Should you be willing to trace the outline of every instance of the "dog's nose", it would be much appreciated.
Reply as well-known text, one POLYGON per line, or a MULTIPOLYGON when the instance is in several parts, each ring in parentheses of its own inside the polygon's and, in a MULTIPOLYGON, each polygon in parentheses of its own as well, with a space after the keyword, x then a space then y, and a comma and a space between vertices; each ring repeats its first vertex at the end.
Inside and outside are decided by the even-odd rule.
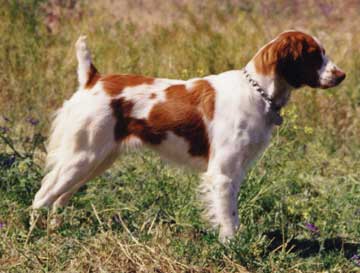
POLYGON ((346 76, 345 72, 341 71, 343 70, 337 69, 333 72, 333 74, 336 79, 336 83, 338 84, 342 82, 345 78, 346 76))

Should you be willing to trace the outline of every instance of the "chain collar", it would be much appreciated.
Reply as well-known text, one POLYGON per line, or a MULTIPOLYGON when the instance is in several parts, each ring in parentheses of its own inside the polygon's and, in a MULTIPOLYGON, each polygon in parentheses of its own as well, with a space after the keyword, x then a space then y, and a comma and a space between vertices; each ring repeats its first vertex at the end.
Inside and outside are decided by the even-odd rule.
POLYGON ((281 106, 277 106, 274 102, 272 98, 268 96, 268 95, 262 87, 253 79, 252 79, 250 75, 245 68, 242 70, 245 77, 253 88, 254 89, 258 92, 267 104, 269 110, 267 114, 268 114, 268 118, 270 122, 276 125, 281 125, 283 121, 283 119, 280 114, 281 106))

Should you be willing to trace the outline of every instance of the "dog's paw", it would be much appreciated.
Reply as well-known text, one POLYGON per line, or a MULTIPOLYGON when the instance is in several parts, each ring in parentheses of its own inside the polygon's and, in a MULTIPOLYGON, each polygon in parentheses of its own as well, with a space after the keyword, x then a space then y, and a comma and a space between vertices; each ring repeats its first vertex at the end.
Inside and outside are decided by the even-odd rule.
POLYGON ((234 237, 235 233, 235 227, 231 225, 222 225, 220 226, 219 235, 219 241, 224 244, 230 243, 228 242, 234 237))

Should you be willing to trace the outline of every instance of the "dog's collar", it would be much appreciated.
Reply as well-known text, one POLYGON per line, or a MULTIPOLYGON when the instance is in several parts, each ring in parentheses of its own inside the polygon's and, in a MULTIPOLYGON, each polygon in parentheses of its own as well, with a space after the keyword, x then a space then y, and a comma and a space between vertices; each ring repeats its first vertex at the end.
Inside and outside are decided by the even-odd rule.
POLYGON ((272 98, 268 96, 268 95, 265 91, 258 83, 258 82, 251 78, 250 74, 249 74, 245 68, 242 70, 245 77, 253 88, 254 89, 258 92, 267 104, 269 108, 268 117, 271 123, 275 124, 276 125, 281 125, 283 121, 283 119, 280 114, 281 106, 277 106, 274 102, 272 98))

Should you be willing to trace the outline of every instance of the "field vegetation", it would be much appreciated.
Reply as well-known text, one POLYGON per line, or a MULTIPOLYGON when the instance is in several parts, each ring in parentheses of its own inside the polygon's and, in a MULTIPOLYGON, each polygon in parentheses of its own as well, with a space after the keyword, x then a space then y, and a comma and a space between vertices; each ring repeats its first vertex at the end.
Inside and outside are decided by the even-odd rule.
POLYGON ((2 0, 0 11, 0 272, 282 272, 360 272, 360 2, 355 0, 281 1, 218 0, 202 1, 178 0, 168 1, 152 0, 146 1, 2 0), (241 227, 235 238, 227 246, 217 242, 217 233, 202 220, 196 189, 199 182, 197 174, 165 164, 152 152, 126 154, 106 173, 85 185, 59 214, 63 219, 62 225, 56 230, 49 229, 51 218, 48 211, 43 210, 42 227, 29 227, 30 206, 42 178, 47 135, 52 113, 75 92, 77 86, 74 44, 80 34, 87 34, 95 64, 102 73, 130 73, 161 77, 186 79, 243 67, 258 49, 280 32, 292 28, 307 31, 322 40, 328 54, 347 74, 347 78, 339 87, 329 90, 311 90, 307 88, 294 92, 290 104, 284 109, 285 123, 275 130, 271 144, 249 173, 238 198, 241 227))

